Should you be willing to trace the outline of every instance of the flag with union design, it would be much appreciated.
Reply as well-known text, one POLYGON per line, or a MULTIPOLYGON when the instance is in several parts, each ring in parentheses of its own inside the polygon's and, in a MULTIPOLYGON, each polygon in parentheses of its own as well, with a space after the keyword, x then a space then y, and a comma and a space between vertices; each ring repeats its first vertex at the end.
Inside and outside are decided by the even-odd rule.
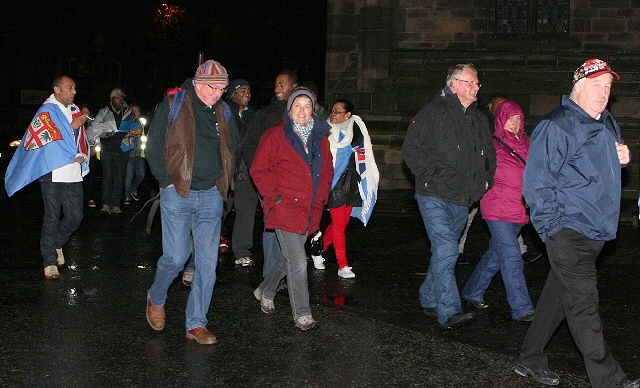
POLYGON ((62 140, 62 134, 51 117, 50 112, 42 112, 36 116, 30 124, 25 138, 24 147, 26 150, 30 150, 40 148, 54 141, 62 140))

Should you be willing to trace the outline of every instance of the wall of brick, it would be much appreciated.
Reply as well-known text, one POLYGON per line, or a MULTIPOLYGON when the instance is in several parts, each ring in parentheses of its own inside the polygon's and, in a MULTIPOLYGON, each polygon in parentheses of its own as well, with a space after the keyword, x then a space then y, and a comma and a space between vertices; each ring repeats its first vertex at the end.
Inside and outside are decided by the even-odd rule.
MULTIPOLYGON (((495 35, 493 0, 328 0, 328 18, 325 96, 328 103, 338 98, 350 98, 372 131, 381 171, 381 188, 405 188, 411 185, 411 177, 403 163, 399 151, 409 119, 443 87, 447 69, 452 63, 473 62, 478 67, 483 85, 479 101, 486 102, 493 93, 503 93, 519 102, 525 110, 529 131, 538 119, 559 104, 562 95, 570 92, 572 71, 589 57, 599 57, 608 61, 622 76, 622 81, 615 84, 611 100, 611 110, 622 126, 625 136, 635 155, 640 155, 638 115, 640 90, 640 0, 611 0, 607 1, 575 0, 571 2, 570 33, 562 36, 529 36, 495 35)), ((637 196, 639 175, 637 162, 629 166, 625 186, 625 196, 637 196)))

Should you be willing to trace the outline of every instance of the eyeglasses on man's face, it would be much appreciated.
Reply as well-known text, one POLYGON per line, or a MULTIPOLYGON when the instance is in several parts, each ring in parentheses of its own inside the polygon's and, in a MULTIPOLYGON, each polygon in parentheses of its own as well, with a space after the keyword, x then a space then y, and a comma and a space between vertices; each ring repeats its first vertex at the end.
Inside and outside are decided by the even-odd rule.
POLYGON ((206 85, 210 88, 215 91, 217 91, 223 93, 227 91, 227 90, 226 86, 225 88, 221 88, 210 86, 212 85, 206 85))
POLYGON ((333 110, 332 109, 330 113, 336 115, 346 113, 346 111, 333 110))
POLYGON ((478 86, 476 87, 481 88, 481 83, 475 81, 471 81, 458 78, 453 78, 456 80, 460 81, 465 82, 471 86, 478 86))

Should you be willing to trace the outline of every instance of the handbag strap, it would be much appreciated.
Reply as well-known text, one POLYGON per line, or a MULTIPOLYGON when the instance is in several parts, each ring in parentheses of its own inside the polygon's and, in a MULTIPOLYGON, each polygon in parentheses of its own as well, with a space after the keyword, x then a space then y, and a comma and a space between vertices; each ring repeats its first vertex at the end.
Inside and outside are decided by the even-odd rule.
POLYGON ((523 164, 524 165, 526 165, 526 162, 522 156, 505 142, 504 140, 495 135, 492 135, 492 137, 498 140, 504 147, 508 149, 511 155, 519 159, 523 164))

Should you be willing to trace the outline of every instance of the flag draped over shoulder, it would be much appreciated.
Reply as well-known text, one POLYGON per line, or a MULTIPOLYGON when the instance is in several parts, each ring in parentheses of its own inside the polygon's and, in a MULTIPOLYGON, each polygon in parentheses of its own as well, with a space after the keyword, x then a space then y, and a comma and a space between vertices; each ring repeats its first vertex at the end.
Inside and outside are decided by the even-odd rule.
POLYGON ((360 174, 361 180, 358 185, 361 197, 363 202, 362 206, 353 208, 351 216, 359 219, 366 226, 371 216, 372 212, 377 200, 377 194, 379 182, 379 171, 375 162, 371 140, 365 124, 360 117, 356 115, 352 115, 354 123, 357 123, 364 137, 364 146, 355 152, 356 166, 357 172, 360 174))
POLYGON ((142 126, 138 118, 135 113, 131 108, 127 108, 123 114, 122 121, 118 131, 127 133, 122 140, 121 144, 121 148, 125 153, 135 148, 135 143, 136 139, 142 135, 142 126))
MULTIPOLYGON (((83 177, 88 171, 88 144, 84 128, 80 128, 77 138, 69 120, 57 105, 53 103, 45 103, 40 108, 31 122, 10 162, 5 175, 5 187, 8 195, 12 196, 17 191, 44 175, 60 167, 73 163, 75 158, 80 154, 85 155, 85 162, 82 167, 83 177)), ((81 115, 80 110, 74 104, 71 109, 73 117, 81 115)))

